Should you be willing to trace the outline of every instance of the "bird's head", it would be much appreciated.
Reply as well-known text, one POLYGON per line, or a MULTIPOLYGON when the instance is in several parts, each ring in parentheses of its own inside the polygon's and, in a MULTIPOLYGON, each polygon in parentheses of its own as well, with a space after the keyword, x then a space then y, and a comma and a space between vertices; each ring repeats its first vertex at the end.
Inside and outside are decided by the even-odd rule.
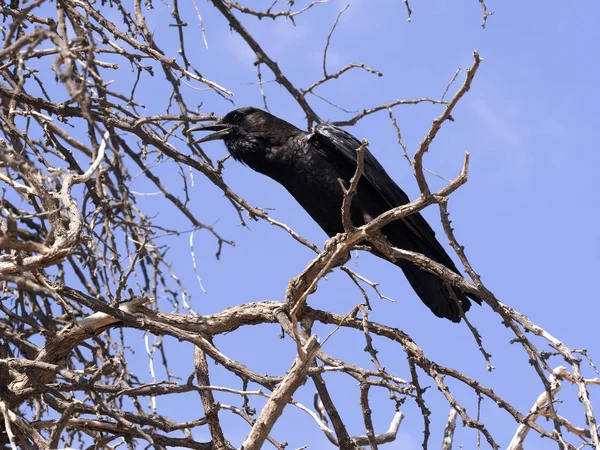
POLYGON ((265 127, 269 114, 263 111, 253 107, 245 107, 239 109, 233 110, 223 117, 214 121, 213 123, 200 125, 189 130, 188 133, 196 131, 214 131, 214 132, 194 142, 202 143, 214 140, 222 140, 227 141, 239 139, 244 139, 250 134, 261 133, 265 127))
POLYGON ((252 166, 251 160, 267 152, 272 148, 282 145, 291 137, 303 132, 291 124, 264 111, 253 107, 244 107, 233 111, 209 124, 201 125, 190 129, 188 133, 196 131, 212 131, 214 132, 195 141, 197 143, 202 143, 214 140, 223 140, 234 158, 242 161, 252 166))

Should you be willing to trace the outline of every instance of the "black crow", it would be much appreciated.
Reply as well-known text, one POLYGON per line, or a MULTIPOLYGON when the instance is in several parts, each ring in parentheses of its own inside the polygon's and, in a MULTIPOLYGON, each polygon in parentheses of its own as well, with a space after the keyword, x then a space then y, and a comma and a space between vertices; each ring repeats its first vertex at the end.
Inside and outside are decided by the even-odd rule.
MULTIPOLYGON (((224 117, 208 125, 201 125, 189 131, 206 130, 215 132, 197 141, 223 140, 233 158, 282 184, 330 237, 344 231, 341 215, 343 195, 338 179, 349 181, 355 173, 357 162, 357 150, 361 144, 355 137, 337 127, 324 123, 317 125, 311 133, 303 131, 289 123, 264 111, 251 107, 245 107, 230 112, 224 117)), ((364 160, 364 173, 360 180, 357 192, 351 204, 351 218, 354 225, 359 226, 395 207, 409 203, 409 198, 391 178, 372 154, 366 149, 364 160)), ((471 303, 465 294, 458 289, 451 287, 436 276, 405 260, 398 260, 395 264, 402 268, 409 282, 417 294, 436 316, 460 322, 460 312, 451 291, 460 302, 464 312, 469 310, 471 303)), ((416 213, 386 226, 381 230, 393 246, 420 253, 458 273, 458 269, 436 238, 434 232, 422 216, 416 213)))

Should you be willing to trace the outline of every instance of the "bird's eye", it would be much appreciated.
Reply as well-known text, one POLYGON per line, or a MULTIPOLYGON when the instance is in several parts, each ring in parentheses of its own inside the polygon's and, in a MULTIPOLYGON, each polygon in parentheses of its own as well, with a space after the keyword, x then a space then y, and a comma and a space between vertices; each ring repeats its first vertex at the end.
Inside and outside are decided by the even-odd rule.
POLYGON ((230 121, 234 123, 238 122, 242 119, 242 115, 241 113, 237 111, 233 111, 230 115, 230 121))

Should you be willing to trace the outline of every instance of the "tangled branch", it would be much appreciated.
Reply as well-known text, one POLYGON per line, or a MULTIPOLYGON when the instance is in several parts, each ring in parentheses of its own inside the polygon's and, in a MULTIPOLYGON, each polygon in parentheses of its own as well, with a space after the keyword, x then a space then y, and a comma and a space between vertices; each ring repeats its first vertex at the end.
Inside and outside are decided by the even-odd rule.
MULTIPOLYGON (((199 9, 212 8, 255 54, 261 95, 266 106, 261 70, 267 70, 304 112, 309 125, 323 121, 311 99, 356 68, 381 77, 382 73, 361 62, 329 70, 326 59, 342 12, 338 12, 324 44, 322 76, 300 88, 251 32, 246 20, 268 19, 294 22, 322 10, 323 1, 271 6, 261 12, 233 0, 211 0, 187 17, 184 4, 175 0, 168 11, 177 36, 175 46, 149 24, 153 8, 168 8, 143 2, 38 1, 0 6, 4 22, 0 65, 0 182, 2 186, 0 224, 0 416, 0 444, 12 448, 114 448, 122 442, 133 447, 214 449, 275 447, 284 450, 287 437, 275 426, 292 407, 313 423, 307 435, 319 430, 333 446, 343 449, 376 448, 396 440, 405 417, 415 412, 422 417, 423 449, 430 447, 434 429, 431 386, 438 388, 447 417, 442 448, 451 448, 458 419, 493 448, 501 447, 487 416, 466 410, 473 397, 488 403, 518 425, 509 448, 518 449, 531 434, 541 436, 565 449, 588 445, 600 449, 597 426, 589 388, 600 384, 597 378, 584 378, 578 352, 495 297, 477 275, 452 229, 448 209, 449 196, 468 181, 469 152, 458 175, 436 192, 428 184, 423 161, 442 127, 453 118, 455 108, 474 83, 481 60, 477 51, 461 85, 449 101, 426 96, 392 101, 359 110, 354 116, 333 122, 340 126, 353 125, 368 116, 387 110, 404 155, 414 170, 421 196, 356 228, 350 219, 350 206, 361 176, 366 139, 357 150, 357 171, 347 188, 342 182, 344 233, 326 241, 322 249, 233 190, 228 183, 225 159, 214 161, 186 133, 190 125, 216 118, 202 107, 192 108, 184 87, 190 86, 206 98, 230 99, 234 89, 195 67, 188 55, 191 17, 197 17, 205 43, 207 37, 199 9), (370 320, 370 291, 383 298, 375 283, 343 265, 349 252, 367 244, 392 262, 404 258, 485 302, 507 329, 508 338, 524 351, 544 390, 528 412, 522 412, 487 384, 457 369, 437 363, 411 336, 391 325, 370 320), (215 195, 224 196, 241 225, 259 219, 285 231, 296 242, 311 249, 316 255, 288 285, 279 301, 236 299, 233 306, 211 314, 199 314, 190 307, 191 291, 176 269, 172 249, 180 237, 199 231, 218 259, 235 246, 231 234, 198 205, 215 195), (434 205, 438 206, 444 231, 469 278, 462 277, 423 255, 390 246, 380 230, 387 225, 434 205), (251 356, 234 357, 216 343, 221 335, 241 336, 241 328, 260 329, 276 323, 298 350, 278 356, 290 368, 274 374, 262 373, 251 356), (338 269, 349 275, 364 300, 345 315, 311 306, 311 296, 328 273, 338 269), (404 143, 392 109, 422 103, 441 109, 412 157, 404 143), (333 375, 350 379, 357 387, 355 402, 363 420, 358 430, 346 423, 333 375), (364 341, 368 364, 343 359, 331 344, 342 330, 364 341), (557 396, 565 380, 575 385, 586 427, 561 415, 557 396), (186 394, 197 395, 193 416, 180 420, 159 402, 186 394), (387 394, 393 408, 383 426, 374 413, 375 391, 387 394), (383 341, 398 349, 402 368, 388 369, 377 345, 383 341), (189 361, 192 373, 182 373, 164 341, 177 341, 177 359, 189 361), (132 351, 148 356, 151 378, 134 362, 132 351), (155 216, 147 195, 168 210, 168 220, 155 216), (226 414, 241 420, 243 438, 235 437, 226 414), (330 335, 319 342, 313 328, 325 328, 330 335), (302 389, 314 393, 314 405, 305 404, 302 389), (154 97, 145 96, 141 86, 152 85, 154 97), (208 189, 193 190, 196 176, 208 189), (135 342, 143 333, 145 344, 135 342)), ((468 326, 489 370, 493 369, 482 333, 469 321, 468 326)), ((491 14, 483 1, 483 25, 491 14)), ((409 21, 413 12, 405 0, 409 21)))

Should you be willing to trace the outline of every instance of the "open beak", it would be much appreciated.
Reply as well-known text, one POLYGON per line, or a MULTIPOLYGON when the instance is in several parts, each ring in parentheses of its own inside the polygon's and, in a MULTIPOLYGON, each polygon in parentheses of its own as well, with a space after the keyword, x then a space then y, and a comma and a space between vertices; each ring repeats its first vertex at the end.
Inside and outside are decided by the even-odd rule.
POLYGON ((194 143, 202 143, 214 140, 222 140, 226 138, 231 132, 232 128, 230 124, 224 124, 220 123, 220 120, 216 120, 216 121, 210 124, 205 124, 194 127, 188 130, 188 134, 195 131, 214 131, 214 132, 198 140, 194 141, 194 143))

